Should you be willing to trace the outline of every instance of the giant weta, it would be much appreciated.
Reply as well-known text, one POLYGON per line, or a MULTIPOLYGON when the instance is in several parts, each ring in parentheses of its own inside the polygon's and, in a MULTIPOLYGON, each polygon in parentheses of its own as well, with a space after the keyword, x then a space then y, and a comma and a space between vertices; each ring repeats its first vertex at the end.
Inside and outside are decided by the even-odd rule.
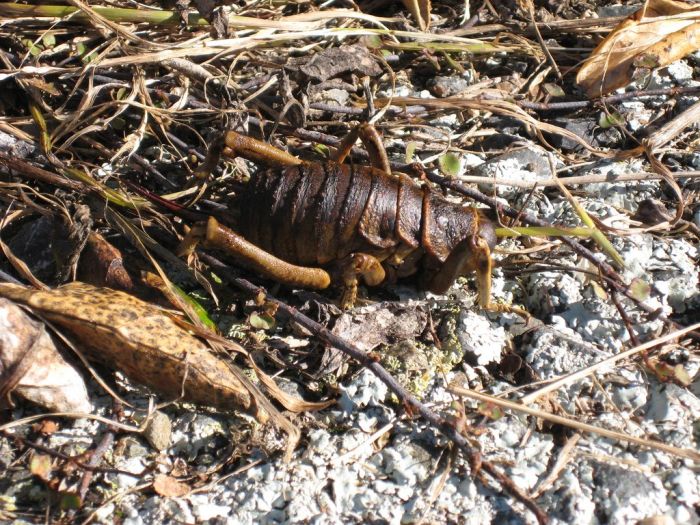
POLYGON ((236 232, 220 224, 213 218, 192 228, 181 245, 180 253, 190 253, 200 240, 205 246, 226 251, 243 265, 281 283, 322 290, 334 282, 343 288, 341 304, 345 309, 355 302, 359 280, 370 286, 416 274, 419 288, 443 294, 459 276, 477 271, 480 306, 490 307, 491 252, 496 242, 494 226, 477 208, 449 201, 427 186, 421 186, 405 175, 392 173, 379 134, 369 123, 357 127, 344 139, 331 159, 325 162, 306 162, 258 140, 230 131, 212 147, 200 170, 207 173, 213 170, 222 153, 229 157, 240 156, 270 167, 255 174, 235 203, 239 216, 236 232), (359 136, 370 155, 371 167, 341 164, 359 136))

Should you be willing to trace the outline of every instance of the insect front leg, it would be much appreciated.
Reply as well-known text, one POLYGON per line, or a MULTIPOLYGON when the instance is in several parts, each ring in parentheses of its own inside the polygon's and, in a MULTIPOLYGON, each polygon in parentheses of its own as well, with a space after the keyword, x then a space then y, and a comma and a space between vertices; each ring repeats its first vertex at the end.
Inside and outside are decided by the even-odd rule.
POLYGON ((220 224, 211 216, 206 224, 202 223, 194 225, 178 249, 178 255, 191 254, 199 242, 203 242, 205 246, 223 251, 229 254, 244 266, 282 284, 314 289, 325 289, 331 284, 330 275, 324 269, 294 265, 282 260, 254 245, 232 230, 220 224))
POLYGON ((490 249, 486 241, 475 234, 466 238, 457 245, 442 264, 436 273, 424 274, 423 278, 425 281, 422 285, 428 290, 437 294, 444 294, 455 281, 459 277, 471 272, 476 272, 480 306, 485 307, 490 304, 491 276, 492 264, 491 260, 490 249))

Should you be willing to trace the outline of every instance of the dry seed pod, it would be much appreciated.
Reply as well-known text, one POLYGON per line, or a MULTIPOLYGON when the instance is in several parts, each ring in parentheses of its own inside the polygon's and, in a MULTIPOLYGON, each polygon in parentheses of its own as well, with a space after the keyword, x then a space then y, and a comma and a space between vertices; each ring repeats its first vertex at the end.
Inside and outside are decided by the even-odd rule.
POLYGON ((13 284, 0 283, 0 294, 29 306, 69 331, 79 340, 87 357, 101 362, 122 372, 133 381, 140 383, 171 399, 179 399, 182 392, 184 400, 225 410, 239 409, 253 412, 257 419, 263 423, 269 416, 258 408, 251 394, 226 363, 211 354, 209 350, 201 341, 179 326, 161 309, 125 293, 106 288, 95 287, 84 283, 75 282, 49 291, 40 291, 13 284))
POLYGON ((49 335, 41 324, 31 319, 19 306, 4 298, 0 298, 0 391, 3 397, 12 392, 53 412, 91 412, 92 408, 82 377, 60 354, 49 335))

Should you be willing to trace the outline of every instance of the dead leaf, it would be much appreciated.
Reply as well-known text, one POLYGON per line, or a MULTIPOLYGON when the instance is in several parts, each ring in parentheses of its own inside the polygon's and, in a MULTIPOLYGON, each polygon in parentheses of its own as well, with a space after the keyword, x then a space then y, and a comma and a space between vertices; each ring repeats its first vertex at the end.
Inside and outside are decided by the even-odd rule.
POLYGON ((295 59, 290 59, 285 66, 286 70, 292 72, 300 72, 311 80, 321 82, 345 73, 355 73, 360 75, 373 77, 381 74, 382 70, 377 61, 367 49, 366 47, 358 45, 346 45, 339 48, 329 48, 317 53, 310 58, 306 57, 295 59))
POLYGON ((179 326, 162 309, 122 292, 75 282, 49 291, 37 291, 22 286, 4 283, 0 284, 0 294, 27 305, 74 334, 83 345, 88 356, 122 372, 131 379, 175 400, 184 394, 183 399, 225 410, 238 409, 252 411, 261 422, 267 421, 269 415, 263 410, 259 410, 250 393, 232 372, 228 364, 211 354, 206 345, 179 326))
POLYGON ((689 386, 692 382, 692 380, 682 364, 672 365, 655 357, 646 359, 645 363, 661 382, 672 382, 684 387, 689 386))
POLYGON ((0 297, 0 399, 4 399, 12 391, 26 399, 51 411, 64 412, 91 412, 92 408, 82 377, 61 355, 43 325, 33 320, 18 306, 6 299, 0 297))
POLYGON ((372 351, 381 344, 395 344, 407 340, 413 341, 424 331, 427 324, 427 313, 419 307, 402 305, 394 303, 381 303, 374 305, 356 309, 343 313, 334 326, 332 332, 346 340, 351 341, 359 348, 366 352, 372 351))
POLYGON ((182 497, 190 492, 190 488, 185 484, 170 476, 162 474, 159 474, 154 477, 153 487, 156 493, 165 497, 182 497))
POLYGON ((577 83, 583 87, 589 97, 600 96, 628 84, 634 77, 635 72, 640 68, 647 69, 665 66, 691 53, 700 48, 700 9, 695 5, 675 0, 650 0, 640 9, 616 27, 595 49, 582 66, 577 75, 577 83))
POLYGON ((59 428, 57 421, 46 419, 48 420, 42 420, 37 426, 37 431, 42 434, 46 436, 54 434, 59 428))
POLYGON ((263 372, 249 356, 249 364, 252 366, 261 382, 269 393, 288 410, 295 413, 324 409, 336 403, 334 399, 318 402, 310 402, 289 394, 280 388, 271 377, 263 372))
POLYGON ((94 285, 109 287, 126 291, 132 291, 135 287, 134 281, 124 265, 123 257, 120 251, 106 240, 103 236, 95 232, 90 232, 87 243, 79 261, 78 270, 79 279, 94 285))

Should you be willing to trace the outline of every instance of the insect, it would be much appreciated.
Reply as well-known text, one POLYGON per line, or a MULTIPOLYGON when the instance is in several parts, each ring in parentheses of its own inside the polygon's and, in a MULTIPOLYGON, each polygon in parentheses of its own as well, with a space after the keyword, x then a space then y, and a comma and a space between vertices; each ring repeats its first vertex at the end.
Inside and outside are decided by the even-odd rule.
POLYGON ((207 247, 225 251, 245 266, 283 284, 322 290, 333 283, 342 287, 341 306, 348 309, 355 301, 359 282, 372 286, 415 275, 418 288, 443 294, 460 275, 477 272, 480 306, 490 307, 491 252, 496 242, 494 226, 477 208, 449 201, 428 186, 419 185, 406 175, 392 173, 378 132, 370 124, 360 124, 342 141, 329 161, 309 163, 258 140, 230 131, 212 147, 201 168, 201 172, 211 172, 222 154, 229 157, 243 157, 269 167, 256 173, 233 205, 239 214, 236 231, 220 224, 213 218, 192 228, 181 245, 180 253, 191 253, 199 241, 207 247), (359 137, 369 153, 371 166, 357 166, 342 163, 359 137))

